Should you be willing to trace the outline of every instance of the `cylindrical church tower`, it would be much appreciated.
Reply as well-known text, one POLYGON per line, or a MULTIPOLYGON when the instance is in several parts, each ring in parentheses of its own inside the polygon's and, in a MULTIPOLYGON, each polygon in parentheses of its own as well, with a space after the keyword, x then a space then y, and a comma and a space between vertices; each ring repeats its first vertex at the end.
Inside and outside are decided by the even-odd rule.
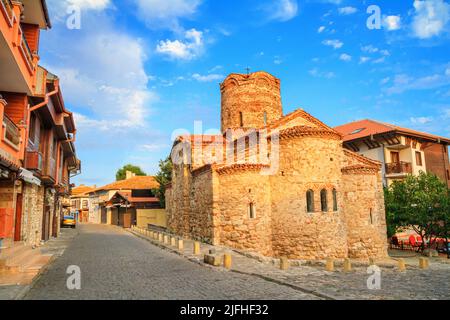
POLYGON ((236 129, 240 128, 244 129, 259 128, 269 125, 283 116, 280 88, 280 80, 266 72, 256 72, 248 75, 240 74, 230 74, 221 85, 221 93, 222 97, 221 106, 221 123, 222 133, 229 129, 236 129))

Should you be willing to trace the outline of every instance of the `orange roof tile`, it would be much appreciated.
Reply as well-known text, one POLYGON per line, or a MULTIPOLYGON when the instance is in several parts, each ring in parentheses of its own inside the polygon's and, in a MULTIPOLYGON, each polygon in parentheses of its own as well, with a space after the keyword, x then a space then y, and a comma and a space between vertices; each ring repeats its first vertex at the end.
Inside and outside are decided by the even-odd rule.
POLYGON ((94 187, 90 187, 85 185, 81 185, 72 189, 72 195, 74 196, 84 194, 94 190, 96 188, 94 187))
POLYGON ((406 128, 386 123, 376 121, 374 120, 366 119, 364 120, 356 121, 336 127, 335 126, 335 130, 341 133, 344 137, 344 142, 352 141, 355 140, 373 135, 385 133, 395 132, 401 134, 417 137, 430 140, 444 142, 450 144, 450 139, 406 128))
POLYGON ((154 189, 159 188, 159 184, 153 176, 136 176, 129 179, 118 181, 104 186, 91 191, 92 192, 106 190, 104 191, 113 190, 133 190, 154 189))

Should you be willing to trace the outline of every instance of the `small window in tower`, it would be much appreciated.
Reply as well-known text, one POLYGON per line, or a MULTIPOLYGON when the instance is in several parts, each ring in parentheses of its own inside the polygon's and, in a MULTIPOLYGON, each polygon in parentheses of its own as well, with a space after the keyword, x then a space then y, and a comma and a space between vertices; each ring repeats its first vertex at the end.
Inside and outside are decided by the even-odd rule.
POLYGON ((250 203, 249 206, 248 211, 249 209, 249 215, 250 219, 254 219, 256 218, 256 214, 255 207, 254 203, 250 203))
POLYGON ((308 190, 306 194, 307 206, 307 212, 309 213, 313 213, 314 211, 314 191, 312 190, 308 190))
POLYGON ((335 189, 333 189, 333 211, 336 211, 334 212, 338 211, 337 196, 337 190, 335 189))
POLYGON ((266 127, 267 123, 267 112, 264 112, 264 124, 266 127))
POLYGON ((370 215, 369 213, 370 217, 369 215, 370 220, 370 224, 373 225, 374 223, 373 216, 372 207, 370 210, 370 215))
POLYGON ((240 127, 243 127, 244 125, 243 117, 243 113, 241 112, 239 113, 240 121, 240 127))
POLYGON ((321 211, 323 212, 327 212, 328 210, 328 206, 327 191, 326 189, 322 189, 320 194, 321 196, 321 211))

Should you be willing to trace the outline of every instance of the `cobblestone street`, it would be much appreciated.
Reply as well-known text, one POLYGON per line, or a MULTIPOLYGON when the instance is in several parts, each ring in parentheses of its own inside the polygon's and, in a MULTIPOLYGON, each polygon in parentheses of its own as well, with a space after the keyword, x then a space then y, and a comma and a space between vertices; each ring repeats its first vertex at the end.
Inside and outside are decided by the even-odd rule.
MULTIPOLYGON (((173 253, 176 249, 138 234, 134 234, 115 227, 100 225, 81 225, 78 230, 79 234, 57 260, 48 268, 24 299, 191 299, 195 300, 212 299, 224 300, 243 299, 293 299, 300 300, 325 299, 450 299, 449 277, 450 265, 445 263, 431 263, 429 270, 421 270, 411 264, 406 272, 399 272, 394 268, 381 268, 381 290, 368 290, 367 285, 367 267, 357 265, 350 273, 344 273, 338 265, 335 272, 326 272, 322 266, 308 266, 292 267, 286 271, 282 271, 271 263, 263 263, 233 251, 233 272, 202 265, 202 255, 213 247, 202 244, 201 255, 192 255, 192 241, 185 240, 184 252, 173 253), (66 286, 67 275, 66 268, 72 265, 81 267, 82 290, 68 290, 66 286)), ((217 253, 230 250, 216 247, 217 253)))
POLYGON ((223 271, 219 269, 215 270, 190 262, 183 258, 154 246, 121 229, 109 226, 95 225, 81 225, 79 229, 79 234, 64 252, 41 277, 24 299, 61 299, 65 300, 82 299, 224 299, 318 299, 318 297, 298 291, 282 285, 245 275, 223 271), (81 274, 82 286, 81 290, 67 290, 66 281, 68 277, 66 273, 67 267, 75 264, 81 268, 81 274))

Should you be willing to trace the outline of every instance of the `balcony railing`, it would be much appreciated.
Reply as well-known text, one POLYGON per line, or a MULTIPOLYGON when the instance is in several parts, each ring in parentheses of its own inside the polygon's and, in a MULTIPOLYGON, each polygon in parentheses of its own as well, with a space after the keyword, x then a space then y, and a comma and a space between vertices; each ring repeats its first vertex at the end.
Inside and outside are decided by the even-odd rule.
POLYGON ((34 66, 33 55, 31 50, 25 37, 22 29, 20 28, 19 30, 21 39, 20 40, 20 47, 23 54, 26 60, 28 67, 31 70, 29 71, 34 71, 34 66))
POLYGON ((1 0, 0 3, 0 8, 5 17, 8 21, 10 25, 11 26, 12 26, 13 12, 13 6, 11 1, 9 0, 1 0))
POLYGON ((26 161, 26 165, 27 169, 31 170, 35 170, 41 172, 42 172, 43 166, 43 154, 38 151, 29 151, 27 152, 26 161))
POLYGON ((3 122, 4 134, 3 139, 7 142, 13 147, 18 150, 20 149, 20 143, 21 137, 20 130, 14 123, 5 113, 4 115, 3 122))
POLYGON ((412 174, 412 164, 408 162, 399 162, 397 163, 390 163, 386 164, 386 174, 412 174))

